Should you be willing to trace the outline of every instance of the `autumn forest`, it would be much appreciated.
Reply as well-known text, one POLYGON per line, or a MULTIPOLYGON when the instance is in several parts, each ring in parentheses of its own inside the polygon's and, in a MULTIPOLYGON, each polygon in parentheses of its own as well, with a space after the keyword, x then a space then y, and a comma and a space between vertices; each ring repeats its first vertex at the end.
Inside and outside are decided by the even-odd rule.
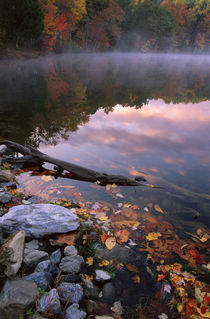
POLYGON ((8 1, 0 0, 0 47, 11 45, 18 47, 32 48, 44 51, 60 52, 86 50, 91 51, 114 50, 145 52, 155 51, 182 52, 207 52, 210 41, 210 0, 87 0, 12 0, 8 1))

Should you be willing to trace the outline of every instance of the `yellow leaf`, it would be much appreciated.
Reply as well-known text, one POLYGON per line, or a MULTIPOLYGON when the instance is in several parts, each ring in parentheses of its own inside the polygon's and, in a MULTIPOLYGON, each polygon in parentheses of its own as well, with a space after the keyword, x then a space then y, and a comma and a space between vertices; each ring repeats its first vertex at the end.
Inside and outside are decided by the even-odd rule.
POLYGON ((125 203, 124 206, 124 208, 128 208, 131 207, 131 204, 125 203))
POLYGON ((93 264, 93 257, 88 257, 86 261, 86 263, 88 266, 92 266, 93 264))
POLYGON ((102 260, 98 265, 100 267, 107 266, 111 263, 107 260, 102 260))
POLYGON ((90 275, 85 274, 84 277, 86 280, 93 281, 93 277, 94 276, 90 275))
POLYGON ((180 312, 181 313, 183 309, 183 308, 182 304, 178 304, 177 307, 178 312, 180 312))
POLYGON ((154 206, 155 210, 159 212, 160 213, 164 214, 163 210, 162 210, 158 204, 155 204, 154 206))
POLYGON ((132 279, 134 282, 135 283, 140 284, 140 278, 137 274, 136 276, 132 277, 132 279))
POLYGON ((53 180, 52 179, 52 177, 48 176, 42 176, 41 179, 46 182, 53 180))
POLYGON ((162 236, 159 232, 155 233, 156 232, 152 232, 150 233, 146 236, 146 237, 147 240, 152 241, 150 240, 155 240, 162 236))
POLYGON ((112 188, 116 188, 118 186, 116 184, 112 184, 112 188))
POLYGON ((112 250, 116 244, 116 240, 115 237, 108 237, 110 238, 106 239, 105 244, 107 248, 107 249, 112 250))
POLYGON ((99 220, 104 221, 105 221, 109 218, 106 216, 101 216, 99 219, 99 220))

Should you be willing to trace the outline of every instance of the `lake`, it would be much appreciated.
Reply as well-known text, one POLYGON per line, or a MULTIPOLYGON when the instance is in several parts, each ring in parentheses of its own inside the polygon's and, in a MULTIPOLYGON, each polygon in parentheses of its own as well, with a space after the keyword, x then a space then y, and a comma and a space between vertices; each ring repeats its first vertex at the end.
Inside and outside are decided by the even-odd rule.
MULTIPOLYGON (((98 224, 119 230, 125 229, 129 232, 131 241, 137 246, 128 245, 138 256, 137 248, 146 249, 141 237, 143 233, 158 232, 162 234, 168 230, 158 228, 158 224, 168 223, 172 237, 180 241, 180 245, 191 240, 200 244, 204 242, 203 236, 209 231, 210 223, 209 213, 210 209, 210 56, 204 55, 143 54, 109 53, 105 54, 67 54, 46 57, 31 61, 4 61, 0 63, 0 139, 7 139, 23 144, 28 144, 37 148, 46 154, 101 172, 124 175, 129 177, 142 176, 147 180, 148 185, 139 187, 103 187, 99 185, 60 177, 56 179, 51 176, 44 178, 38 173, 31 176, 29 171, 18 176, 19 185, 27 194, 36 195, 37 201, 55 201, 62 198, 81 202, 89 208, 95 204, 105 208, 107 220, 100 219, 98 224), (133 223, 122 226, 125 219, 139 222, 136 227, 133 223), (127 214, 122 212, 122 207, 128 209, 127 214), (162 187, 149 187, 149 184, 162 187)), ((126 310, 127 318, 131 318, 131 314, 143 295, 150 295, 150 271, 154 272, 158 263, 163 260, 167 263, 183 260, 186 264, 189 260, 177 251, 172 252, 167 245, 167 252, 154 253, 146 264, 137 258, 132 264, 136 264, 144 275, 139 289, 137 283, 131 284, 126 274, 119 274, 118 282, 120 282, 119 295, 126 310), (122 293, 124 284, 130 286, 130 294, 122 293)), ((189 262, 191 267, 206 265, 209 257, 206 246, 192 247, 207 259, 203 262, 189 262)), ((50 165, 45 165, 45 169, 51 169, 50 165)))

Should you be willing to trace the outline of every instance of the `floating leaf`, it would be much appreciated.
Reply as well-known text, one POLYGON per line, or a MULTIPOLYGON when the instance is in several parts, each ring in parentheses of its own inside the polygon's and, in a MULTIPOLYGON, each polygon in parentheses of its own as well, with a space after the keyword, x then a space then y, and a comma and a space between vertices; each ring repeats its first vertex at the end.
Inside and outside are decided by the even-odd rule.
POLYGON ((157 203, 156 205, 155 203, 154 207, 157 212, 164 214, 164 212, 157 203))
POLYGON ((101 216, 99 219, 99 220, 104 221, 105 221, 109 218, 106 216, 101 216))
POLYGON ((109 184, 106 185, 106 189, 108 192, 111 188, 111 185, 109 184))
POLYGON ((127 242, 129 238, 129 234, 130 235, 128 231, 124 229, 125 230, 120 231, 119 236, 119 240, 122 242, 127 242))
POLYGON ((112 250, 116 244, 116 240, 115 237, 110 237, 106 239, 105 244, 107 248, 107 249, 112 250))
POLYGON ((131 264, 127 264, 126 267, 129 271, 137 273, 139 273, 139 271, 137 267, 131 264))
POLYGON ((153 232, 149 233, 146 237, 146 239, 150 241, 155 240, 156 240, 160 237, 162 236, 159 232, 155 233, 156 232, 153 232))
POLYGON ((132 279, 134 282, 135 283, 140 284, 140 280, 141 281, 139 276, 138 275, 134 275, 136 276, 132 277, 132 279))

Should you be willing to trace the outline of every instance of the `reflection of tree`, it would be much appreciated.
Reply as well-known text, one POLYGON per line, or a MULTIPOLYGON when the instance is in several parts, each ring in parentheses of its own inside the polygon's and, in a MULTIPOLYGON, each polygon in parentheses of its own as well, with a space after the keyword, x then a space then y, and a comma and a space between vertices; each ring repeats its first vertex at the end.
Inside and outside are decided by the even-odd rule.
POLYGON ((189 64, 188 58, 182 61, 177 68, 177 62, 164 57, 132 55, 132 58, 127 56, 103 55, 99 57, 95 55, 77 55, 70 58, 61 57, 54 61, 46 60, 44 64, 37 62, 33 65, 33 69, 23 64, 8 67, 3 70, 0 80, 0 137, 14 140, 20 143, 27 141, 37 146, 42 142, 55 145, 60 138, 68 139, 69 133, 77 130, 79 125, 87 124, 90 115, 95 113, 98 109, 102 109, 107 113, 113 110, 114 106, 118 104, 128 107, 140 108, 151 99, 163 98, 166 103, 192 102, 196 103, 210 98, 210 74, 203 69, 203 64, 199 62, 189 64))

